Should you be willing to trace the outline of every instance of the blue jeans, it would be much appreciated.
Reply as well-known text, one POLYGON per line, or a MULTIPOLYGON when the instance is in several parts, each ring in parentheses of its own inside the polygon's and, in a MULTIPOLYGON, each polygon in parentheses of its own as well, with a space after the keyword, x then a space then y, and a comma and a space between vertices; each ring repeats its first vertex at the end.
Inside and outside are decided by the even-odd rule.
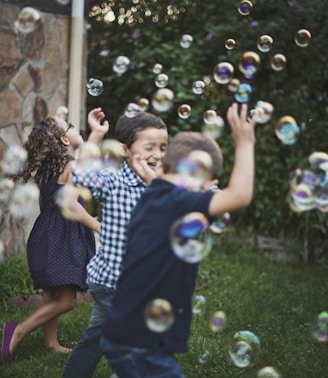
POLYGON ((71 378, 75 377, 84 378, 88 378, 92 377, 96 369, 97 364, 104 353, 100 343, 102 334, 103 324, 105 320, 107 312, 111 306, 114 293, 114 290, 102 285, 90 284, 89 286, 89 290, 94 300, 94 304, 89 323, 80 340, 73 350, 63 373, 62 378, 71 378))
POLYGON ((119 378, 183 378, 185 377, 181 366, 173 354, 166 353, 161 347, 155 350, 150 350, 142 348, 131 347, 118 345, 111 342, 108 339, 102 338, 101 343, 108 362, 119 378))

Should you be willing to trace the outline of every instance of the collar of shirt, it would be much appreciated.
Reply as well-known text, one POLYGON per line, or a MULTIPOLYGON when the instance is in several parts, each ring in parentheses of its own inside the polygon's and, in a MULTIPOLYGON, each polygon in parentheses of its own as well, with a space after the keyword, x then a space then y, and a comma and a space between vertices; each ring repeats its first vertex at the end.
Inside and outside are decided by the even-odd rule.
POLYGON ((124 162, 121 169, 122 175, 127 185, 132 186, 146 186, 146 185, 140 176, 137 175, 131 168, 127 163, 125 160, 124 162))

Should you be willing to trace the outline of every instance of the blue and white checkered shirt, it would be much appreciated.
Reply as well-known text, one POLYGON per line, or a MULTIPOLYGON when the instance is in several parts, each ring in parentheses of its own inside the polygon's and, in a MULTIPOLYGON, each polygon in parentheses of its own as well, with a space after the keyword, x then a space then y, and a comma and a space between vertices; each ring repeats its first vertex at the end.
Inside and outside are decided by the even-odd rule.
POLYGON ((130 220, 131 213, 146 187, 141 178, 124 162, 120 170, 114 173, 110 173, 105 170, 100 172, 88 172, 82 174, 78 173, 74 165, 72 169, 73 179, 73 184, 77 186, 82 186, 88 188, 91 192, 94 199, 102 205, 102 221, 99 235, 100 239, 100 245, 95 255, 90 261, 87 267, 87 284, 93 283, 106 286, 115 290, 117 281, 121 272, 123 254, 125 253, 127 233, 127 227, 130 220))

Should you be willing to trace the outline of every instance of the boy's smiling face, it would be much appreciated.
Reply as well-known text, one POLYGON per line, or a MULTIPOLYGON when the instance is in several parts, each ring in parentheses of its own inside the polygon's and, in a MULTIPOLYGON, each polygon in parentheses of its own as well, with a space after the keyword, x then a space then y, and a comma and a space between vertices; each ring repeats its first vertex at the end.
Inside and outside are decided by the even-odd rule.
POLYGON ((145 160, 150 168, 154 171, 160 167, 164 156, 166 151, 168 140, 168 133, 166 129, 160 129, 152 127, 149 127, 141 131, 137 132, 136 139, 129 148, 124 144, 124 157, 131 168, 131 163, 132 157, 138 154, 145 160))

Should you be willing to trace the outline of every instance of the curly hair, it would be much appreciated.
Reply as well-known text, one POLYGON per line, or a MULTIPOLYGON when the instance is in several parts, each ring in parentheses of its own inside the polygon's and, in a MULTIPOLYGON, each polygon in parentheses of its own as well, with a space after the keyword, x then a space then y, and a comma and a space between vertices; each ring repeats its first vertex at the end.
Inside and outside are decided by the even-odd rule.
POLYGON ((21 172, 13 178, 15 181, 20 180, 27 182, 31 177, 38 185, 42 181, 46 182, 53 176, 58 176, 63 172, 64 168, 69 161, 73 160, 73 157, 67 153, 66 147, 61 143, 60 138, 63 134, 63 130, 58 127, 54 118, 50 117, 47 117, 37 126, 33 128, 26 141, 23 146, 28 154, 27 161, 23 171, 21 172))

